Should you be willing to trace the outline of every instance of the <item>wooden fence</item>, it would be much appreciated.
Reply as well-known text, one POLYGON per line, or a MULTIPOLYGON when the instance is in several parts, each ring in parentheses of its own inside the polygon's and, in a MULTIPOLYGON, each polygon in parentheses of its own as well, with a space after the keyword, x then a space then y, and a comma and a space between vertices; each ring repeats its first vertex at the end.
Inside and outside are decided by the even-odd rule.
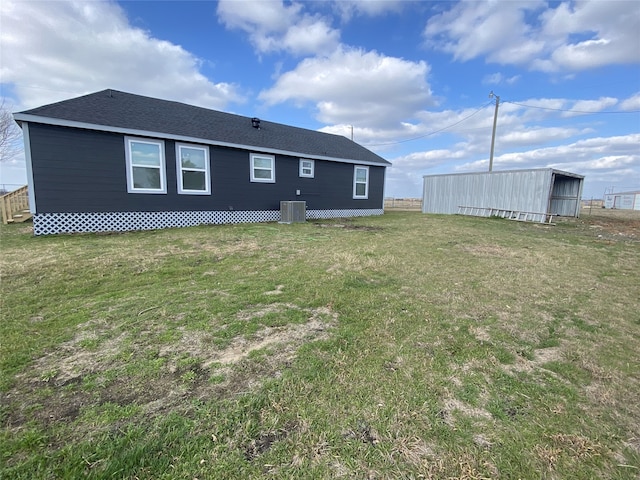
POLYGON ((7 194, 0 197, 0 209, 2 216, 2 220, 4 224, 11 223, 18 221, 23 221, 31 217, 29 210, 29 203, 27 185, 7 194))

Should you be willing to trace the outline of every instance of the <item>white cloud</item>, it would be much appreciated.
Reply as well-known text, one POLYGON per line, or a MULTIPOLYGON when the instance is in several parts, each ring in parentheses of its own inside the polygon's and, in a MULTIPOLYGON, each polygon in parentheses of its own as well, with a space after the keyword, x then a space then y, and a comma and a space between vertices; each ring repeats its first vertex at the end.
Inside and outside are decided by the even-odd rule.
MULTIPOLYGON (((582 129, 555 127, 526 127, 519 125, 503 134, 499 132, 498 139, 499 150, 510 150, 526 147, 524 152, 507 153, 496 157, 494 164, 504 169, 508 168, 508 164, 522 164, 528 161, 537 167, 542 158, 552 152, 561 152, 566 157, 569 151, 559 147, 535 148, 541 145, 546 145, 593 132, 589 129, 582 129)), ((446 164, 452 165, 482 155, 487 157, 480 160, 466 162, 457 168, 464 170, 483 170, 487 168, 491 128, 487 126, 483 128, 475 128, 465 134, 465 141, 458 143, 451 148, 429 150, 416 152, 393 159, 394 167, 409 169, 417 168, 423 170, 446 164)), ((578 142, 569 147, 573 149, 578 142)), ((589 149, 597 148, 590 145, 589 149)))
POLYGON ((111 88, 220 109, 225 108, 229 103, 244 101, 236 85, 229 83, 213 83, 200 73, 200 60, 179 46, 153 37, 147 32, 131 26, 121 8, 113 2, 32 2, 4 0, 1 7, 2 21, 1 45, 2 49, 2 66, 0 71, 5 92, 8 86, 18 98, 14 100, 24 108, 32 107, 106 88, 111 88))
POLYGON ((623 101, 620 105, 620 109, 623 111, 640 111, 640 91, 631 97, 623 101))
POLYGON ((602 97, 596 100, 581 100, 574 103, 570 108, 571 112, 564 112, 563 117, 577 116, 586 113, 594 113, 609 109, 618 103, 618 99, 610 97, 602 97))
POLYGON ((403 0, 335 0, 333 4, 334 8, 342 18, 343 22, 349 21, 353 17, 360 15, 365 16, 377 16, 391 12, 399 12, 407 2, 403 0))
MULTIPOLYGON (((354 126, 354 138, 357 142, 379 151, 388 149, 397 144, 415 145, 420 140, 428 142, 443 135, 454 135, 465 140, 457 146, 456 153, 443 156, 449 159, 458 159, 462 156, 470 157, 488 152, 494 112, 494 105, 486 105, 479 109, 449 110, 437 111, 421 110, 414 113, 415 123, 404 122, 376 125, 366 128, 354 126)), ((593 127, 569 125, 565 120, 560 120, 560 126, 544 126, 539 123, 566 117, 566 112, 558 111, 569 108, 574 104, 594 111, 615 103, 615 99, 606 99, 599 101, 571 102, 565 99, 533 99, 524 101, 522 105, 511 103, 501 103, 498 122, 496 151, 503 151, 515 148, 533 148, 595 133, 593 127)), ((346 123, 324 126, 321 131, 350 137, 351 125, 346 123)), ((424 159, 424 152, 417 153, 424 159)))
POLYGON ((503 77, 501 73, 492 73, 494 74, 485 75, 482 80, 482 83, 486 85, 497 85, 501 83, 503 79, 503 77))
POLYGON ((26 184, 27 184, 26 165, 23 155, 18 158, 14 158, 8 162, 0 164, 0 189, 10 191, 14 190, 26 184))
MULTIPOLYGON (((635 173, 636 178, 640 178, 640 152, 637 147, 640 142, 640 134, 630 134, 621 136, 605 137, 598 137, 582 140, 569 144, 530 150, 522 152, 512 152, 494 157, 494 169, 552 167, 587 175, 589 171, 630 166, 635 173)), ((485 169, 489 161, 484 159, 461 165, 458 169, 464 171, 472 171, 485 169)))
POLYGON ((515 131, 508 131, 500 135, 499 140, 502 149, 524 146, 529 147, 537 145, 547 144, 584 134, 593 133, 592 129, 581 129, 562 127, 534 127, 530 128, 525 128, 515 131))
POLYGON ((516 83, 520 79, 520 75, 516 75, 509 77, 505 77, 502 73, 496 72, 496 73, 485 75, 482 80, 483 85, 502 85, 500 84, 512 85, 516 83))
POLYGON ((640 32, 637 19, 640 14, 640 5, 635 2, 620 0, 606 1, 582 1, 561 3, 554 8, 542 2, 458 2, 448 10, 430 18, 425 28, 424 33, 428 45, 453 55, 456 60, 464 61, 483 56, 491 63, 525 65, 532 69, 551 72, 560 71, 577 71, 609 65, 639 63, 638 46, 640 42, 640 32))
POLYGON ((561 164, 551 164, 550 167, 555 167, 561 165, 564 167, 575 168, 579 168, 583 170, 597 170, 618 169, 630 166, 638 166, 638 156, 628 155, 619 155, 617 156, 605 156, 579 163, 574 164, 570 162, 566 162, 561 164))
POLYGON ((548 38, 561 38, 562 44, 554 48, 548 63, 542 69, 553 70, 581 70, 614 64, 639 63, 638 46, 640 42, 640 35, 638 19, 640 15, 640 6, 635 2, 620 0, 612 1, 584 1, 560 4, 556 9, 549 9, 542 15, 543 25, 541 36, 548 38), (580 40, 570 41, 570 35, 580 36, 580 40))
POLYGON ((271 88, 260 93, 259 98, 270 105, 291 101, 299 104, 314 103, 318 111, 318 120, 328 124, 342 124, 363 127, 396 127, 400 122, 412 117, 419 110, 433 104, 432 94, 426 78, 430 67, 423 61, 413 62, 398 58, 385 56, 374 51, 367 52, 341 47, 328 57, 305 58, 294 70, 282 74, 271 88))
POLYGON ((218 4, 217 12, 220 22, 230 29, 239 29, 248 33, 251 42, 258 53, 262 54, 283 51, 296 55, 317 54, 328 54, 338 46, 339 42, 340 32, 332 28, 327 20, 320 16, 302 12, 303 6, 299 3, 293 3, 286 5, 280 0, 239 1, 227 0, 221 0, 218 4))
POLYGON ((524 40, 531 29, 524 20, 525 15, 540 8, 543 4, 539 1, 517 2, 492 2, 458 2, 449 10, 429 18, 424 33, 429 45, 452 54, 456 60, 466 61, 484 54, 497 63, 509 63, 526 61, 544 48, 541 42, 524 40))
POLYGON ((447 162, 464 160, 468 154, 462 147, 454 150, 446 149, 437 149, 426 151, 416 152, 393 159, 393 165, 396 167, 411 168, 430 168, 447 162))

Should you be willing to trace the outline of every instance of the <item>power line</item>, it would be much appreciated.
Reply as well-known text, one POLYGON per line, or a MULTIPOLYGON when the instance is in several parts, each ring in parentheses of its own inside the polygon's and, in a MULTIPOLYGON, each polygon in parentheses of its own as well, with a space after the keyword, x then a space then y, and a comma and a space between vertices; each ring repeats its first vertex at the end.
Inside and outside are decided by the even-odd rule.
POLYGON ((443 131, 453 127, 459 124, 472 117, 484 109, 484 108, 493 103, 494 102, 489 102, 479 107, 476 111, 460 120, 459 121, 447 126, 420 136, 412 138, 394 142, 381 143, 377 144, 367 144, 367 146, 376 146, 393 145, 413 141, 427 137, 443 131))
MULTIPOLYGON (((436 134, 451 128, 461 123, 477 114, 493 102, 488 102, 471 114, 452 124, 437 130, 415 137, 399 141, 373 144, 367 144, 368 147, 382 146, 399 144, 417 140, 436 134)), ((563 112, 587 114, 625 114, 640 113, 640 110, 622 111, 587 111, 546 107, 525 104, 507 100, 502 100, 502 103, 509 103, 528 108, 533 108, 563 112)))
POLYGON ((530 108, 534 108, 539 109, 573 113, 592 114, 621 114, 640 113, 640 110, 622 111, 584 111, 580 110, 564 109, 548 107, 537 106, 524 104, 512 101, 507 100, 503 100, 503 103, 509 103, 520 106, 530 108))

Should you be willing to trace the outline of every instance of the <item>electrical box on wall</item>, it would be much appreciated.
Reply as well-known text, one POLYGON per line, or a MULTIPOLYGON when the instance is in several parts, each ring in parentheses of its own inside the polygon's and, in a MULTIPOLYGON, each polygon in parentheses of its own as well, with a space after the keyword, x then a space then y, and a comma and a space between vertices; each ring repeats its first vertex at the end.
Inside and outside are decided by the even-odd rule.
POLYGON ((293 223, 302 223, 306 221, 306 201, 280 201, 280 223, 284 223, 288 224, 293 223))

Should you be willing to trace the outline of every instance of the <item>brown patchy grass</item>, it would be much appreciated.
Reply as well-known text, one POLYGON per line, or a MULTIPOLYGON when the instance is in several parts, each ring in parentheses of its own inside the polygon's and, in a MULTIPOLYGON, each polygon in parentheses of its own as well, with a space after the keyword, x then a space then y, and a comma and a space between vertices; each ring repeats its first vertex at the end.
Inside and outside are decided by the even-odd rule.
POLYGON ((282 314, 293 309, 301 313, 308 319, 303 323, 261 328, 249 336, 239 336, 223 347, 216 347, 208 335, 178 325, 170 342, 157 345, 153 340, 167 331, 164 324, 155 322, 148 324, 146 329, 135 335, 124 331, 115 336, 111 335, 112 326, 104 321, 91 321, 78 325, 74 338, 36 360, 30 369, 16 376, 17 386, 9 391, 6 398, 21 397, 20 409, 8 413, 6 424, 18 428, 28 420, 27 412, 35 411, 35 416, 45 423, 76 420, 83 406, 93 403, 135 404, 141 406, 147 416, 179 408, 186 398, 227 398, 258 387, 264 379, 281 375, 281 371, 295 358, 296 352, 304 343, 325 339, 338 320, 337 314, 327 307, 313 308, 300 308, 292 304, 257 305, 237 313, 237 321, 246 322, 272 314, 282 314), (132 376, 126 373, 126 365, 133 357, 147 357, 157 361, 159 368, 142 388, 130 388, 136 383, 132 376), (81 391, 70 392, 67 387, 84 382, 87 376, 95 376, 100 392, 91 396, 81 391), (268 352, 258 365, 251 361, 250 356, 260 351, 268 352), (49 391, 44 398, 30 394, 44 387, 49 391), (220 379, 212 383, 208 378, 212 372, 220 379), (116 378, 108 378, 109 372, 117 373, 116 378))
POLYGON ((174 478, 635 478, 640 460, 640 420, 638 362, 638 266, 637 219, 592 212, 591 218, 564 219, 552 227, 501 220, 394 213, 378 218, 335 220, 290 226, 272 224, 214 227, 102 236, 84 235, 33 239, 17 229, 3 230, 2 258, 3 372, 0 394, 4 460, 0 473, 17 478, 64 476, 162 478, 169 471, 174 478), (163 452, 171 450, 173 458, 163 464, 163 452))
POLYGON ((577 228, 584 232, 595 236, 603 241, 630 241, 635 242, 640 241, 640 211, 633 210, 594 209, 582 208, 580 219, 561 220, 575 223, 577 228))

